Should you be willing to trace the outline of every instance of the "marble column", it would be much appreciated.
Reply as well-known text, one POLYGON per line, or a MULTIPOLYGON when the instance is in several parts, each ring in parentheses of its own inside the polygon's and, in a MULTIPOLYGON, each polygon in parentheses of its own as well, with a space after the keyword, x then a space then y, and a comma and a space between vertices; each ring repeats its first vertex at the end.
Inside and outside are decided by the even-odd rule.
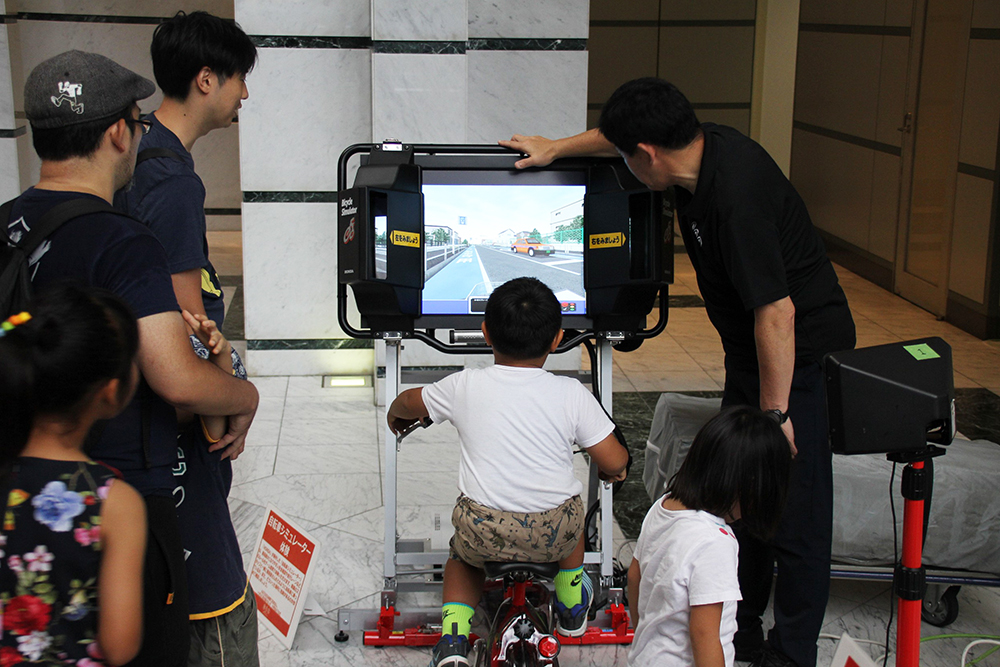
POLYGON ((15 112, 14 82, 12 62, 17 62, 16 48, 12 48, 10 31, 11 21, 8 17, 8 3, 0 2, 3 17, 0 21, 0 202, 6 201, 18 195, 21 191, 18 152, 18 137, 25 134, 25 121, 16 119, 15 112))
MULTIPOLYGON (((381 348, 374 354, 370 342, 348 340, 336 322, 336 170, 338 157, 345 146, 390 138, 423 143, 493 143, 518 131, 561 136, 585 130, 588 15, 588 0, 519 0, 498 6, 480 0, 333 0, 276 4, 259 0, 235 0, 235 17, 260 47, 260 63, 250 79, 251 96, 241 115, 240 139, 243 200, 245 296, 248 365, 253 374, 371 373, 382 358, 381 348)), ((445 355, 408 340, 403 355, 404 366, 474 365, 488 360, 445 355)), ((579 368, 579 354, 554 362, 554 367, 579 368)), ((350 321, 361 323, 355 311, 350 321)))

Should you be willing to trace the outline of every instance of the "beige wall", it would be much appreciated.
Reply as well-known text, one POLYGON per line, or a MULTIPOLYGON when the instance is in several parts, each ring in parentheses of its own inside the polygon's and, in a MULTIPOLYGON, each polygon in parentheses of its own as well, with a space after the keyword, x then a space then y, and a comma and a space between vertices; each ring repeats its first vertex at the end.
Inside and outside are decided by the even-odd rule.
MULTIPOLYGON (((802 0, 797 61, 791 179, 805 200, 816 225, 828 235, 829 243, 852 267, 890 287, 896 254, 901 157, 901 126, 905 110, 913 0, 802 0)), ((979 335, 998 335, 1000 277, 993 261, 997 225, 997 151, 1000 122, 1000 4, 992 0, 975 0, 967 69, 953 74, 965 80, 950 267, 948 319, 979 335)))
POLYGON ((588 127, 596 126, 601 106, 615 89, 624 82, 641 76, 658 76, 676 84, 690 100, 700 120, 729 125, 749 135, 753 76, 756 3, 751 0, 592 0, 589 50, 588 127))
POLYGON ((864 257, 886 270, 894 262, 896 241, 896 209, 898 196, 901 134, 896 130, 903 118, 911 12, 898 1, 802 0, 796 74, 791 179, 803 197, 818 228, 849 244, 864 257))

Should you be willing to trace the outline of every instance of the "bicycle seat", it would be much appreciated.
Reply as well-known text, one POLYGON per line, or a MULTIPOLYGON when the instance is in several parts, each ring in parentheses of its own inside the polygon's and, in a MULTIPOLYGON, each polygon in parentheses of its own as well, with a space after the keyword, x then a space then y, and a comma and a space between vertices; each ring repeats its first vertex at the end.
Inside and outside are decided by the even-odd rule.
POLYGON ((545 563, 505 562, 485 562, 484 569, 487 578, 494 579, 498 579, 508 575, 512 575, 516 572, 525 572, 535 578, 541 578, 549 580, 553 580, 560 570, 559 562, 545 563))

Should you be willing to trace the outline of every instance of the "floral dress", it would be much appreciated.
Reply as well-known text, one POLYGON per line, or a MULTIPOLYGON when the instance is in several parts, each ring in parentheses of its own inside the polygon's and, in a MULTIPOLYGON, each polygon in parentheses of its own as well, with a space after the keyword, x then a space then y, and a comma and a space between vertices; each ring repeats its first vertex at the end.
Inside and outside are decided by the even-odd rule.
POLYGON ((101 555, 101 507, 117 474, 112 469, 93 462, 59 461, 22 456, 0 490, 6 500, 0 537, 0 667, 37 664, 95 667, 105 664, 96 640, 98 619, 97 584, 101 555))

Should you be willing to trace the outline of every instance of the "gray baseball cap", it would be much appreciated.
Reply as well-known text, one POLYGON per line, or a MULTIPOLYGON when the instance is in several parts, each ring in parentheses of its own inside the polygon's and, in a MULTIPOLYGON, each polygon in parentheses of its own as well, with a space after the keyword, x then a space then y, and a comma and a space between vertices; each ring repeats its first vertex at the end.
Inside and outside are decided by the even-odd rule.
POLYGON ((58 128, 111 117, 118 114, 138 100, 144 99, 156 92, 153 82, 125 68, 108 58, 98 54, 72 50, 60 54, 41 63, 33 69, 26 81, 24 97, 26 114, 33 127, 45 129, 58 128))

